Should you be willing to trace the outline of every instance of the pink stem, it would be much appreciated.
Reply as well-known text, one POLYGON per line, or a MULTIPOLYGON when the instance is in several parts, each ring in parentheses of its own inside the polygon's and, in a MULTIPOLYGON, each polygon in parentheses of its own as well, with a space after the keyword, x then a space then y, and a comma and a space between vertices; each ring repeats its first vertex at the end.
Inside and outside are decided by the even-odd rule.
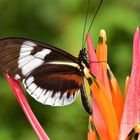
POLYGON ((16 98, 20 105, 26 116, 33 128, 35 132, 38 136, 40 140, 49 140, 49 138, 41 126, 37 119, 32 111, 28 102, 25 95, 19 82, 8 75, 8 73, 4 73, 4 75, 8 82, 10 86, 13 91, 16 98))

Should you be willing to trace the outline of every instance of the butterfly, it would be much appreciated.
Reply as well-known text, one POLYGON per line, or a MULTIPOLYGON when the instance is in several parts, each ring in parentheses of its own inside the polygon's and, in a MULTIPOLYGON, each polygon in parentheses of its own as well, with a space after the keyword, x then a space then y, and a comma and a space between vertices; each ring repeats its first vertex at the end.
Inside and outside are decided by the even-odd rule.
MULTIPOLYGON (((44 43, 30 39, 24 38, 12 37, 0 39, 0 72, 6 72, 15 79, 22 82, 27 92, 36 100, 41 103, 46 105, 57 106, 63 106, 71 104, 77 97, 80 90, 81 94, 82 103, 87 113, 90 115, 92 114, 92 110, 89 104, 88 99, 86 93, 84 82, 84 76, 88 80, 89 86, 96 77, 91 73, 90 74, 89 68, 86 50, 84 47, 85 43, 85 34, 87 19, 89 11, 90 4, 90 0, 88 2, 87 13, 85 19, 82 42, 82 49, 79 53, 79 55, 77 58, 66 52, 49 44, 44 43), (90 75, 92 77, 87 77, 90 75)), ((95 18, 101 6, 103 0, 100 0, 99 4, 92 19, 87 31, 89 32, 91 28, 95 18)))
POLYGON ((5 38, 0 40, 0 72, 6 72, 15 79, 22 82, 27 92, 36 100, 41 103, 46 105, 57 106, 63 106, 71 104, 77 97, 81 90, 81 96, 83 105, 86 111, 90 114, 92 114, 92 111, 89 105, 86 95, 83 78, 85 75, 85 69, 89 69, 86 50, 82 49, 79 54, 78 58, 77 58, 66 52, 51 45, 39 42, 31 39, 14 37, 5 38))

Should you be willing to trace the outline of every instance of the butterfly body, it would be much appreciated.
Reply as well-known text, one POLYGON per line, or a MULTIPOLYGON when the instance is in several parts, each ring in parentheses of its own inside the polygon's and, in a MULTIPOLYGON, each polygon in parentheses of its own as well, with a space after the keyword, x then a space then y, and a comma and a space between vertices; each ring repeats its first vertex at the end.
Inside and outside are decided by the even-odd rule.
POLYGON ((13 37, 11 38, 0 39, 0 72, 7 72, 11 76, 17 80, 21 81, 29 94, 36 100, 44 104, 55 106, 62 106, 67 105, 73 102, 76 98, 81 87, 83 83, 84 69, 88 67, 87 59, 85 49, 81 50, 78 58, 77 58, 62 50, 48 44, 43 43, 29 39, 13 37))

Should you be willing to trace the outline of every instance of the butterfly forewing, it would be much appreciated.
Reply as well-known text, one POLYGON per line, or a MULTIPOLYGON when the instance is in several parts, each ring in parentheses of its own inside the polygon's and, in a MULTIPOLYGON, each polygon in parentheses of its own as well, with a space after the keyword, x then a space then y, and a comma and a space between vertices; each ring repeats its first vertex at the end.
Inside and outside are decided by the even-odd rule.
POLYGON ((5 72, 7 72, 16 79, 22 81, 26 89, 30 95, 38 101, 44 104, 47 104, 57 106, 61 106, 66 105, 72 103, 75 99, 77 95, 77 93, 82 83, 82 77, 79 69, 80 67, 78 63, 78 59, 67 53, 50 45, 34 41, 29 39, 17 38, 6 38, 8 39, 4 39, 0 40, 0 71, 5 72))

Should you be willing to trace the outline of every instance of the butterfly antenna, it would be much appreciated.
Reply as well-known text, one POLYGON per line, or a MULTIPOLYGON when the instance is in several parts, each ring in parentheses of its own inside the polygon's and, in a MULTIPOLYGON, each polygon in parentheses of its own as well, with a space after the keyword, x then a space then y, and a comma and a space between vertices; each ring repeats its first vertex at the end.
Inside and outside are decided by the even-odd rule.
POLYGON ((84 25, 82 39, 82 49, 84 48, 85 42, 84 44, 85 40, 85 35, 87 22, 89 12, 90 4, 90 0, 88 0, 87 10, 86 13, 84 25))
MULTIPOLYGON (((82 48, 84 48, 86 42, 85 33, 87 21, 89 10, 90 4, 90 0, 89 0, 88 5, 87 12, 85 20, 83 33, 82 42, 82 48)), ((100 0, 99 4, 93 17, 90 24, 87 32, 90 32, 92 26, 95 19, 102 4, 103 0, 100 0)))
POLYGON ((92 25, 97 15, 100 8, 102 4, 103 0, 100 0, 99 4, 94 15, 92 19, 89 27, 88 32, 90 32, 92 25))

